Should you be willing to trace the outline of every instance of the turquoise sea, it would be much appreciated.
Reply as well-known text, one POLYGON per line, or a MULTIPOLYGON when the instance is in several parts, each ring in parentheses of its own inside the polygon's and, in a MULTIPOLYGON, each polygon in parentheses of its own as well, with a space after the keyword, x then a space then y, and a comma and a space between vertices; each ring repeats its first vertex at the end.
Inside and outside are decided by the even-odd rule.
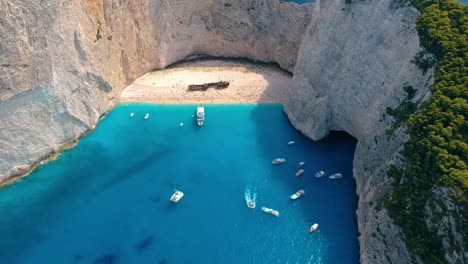
POLYGON ((357 199, 352 174, 352 163, 356 140, 339 132, 319 142, 312 142, 295 130, 287 119, 280 104, 205 105, 206 123, 201 129, 195 123, 196 105, 181 105, 121 104, 101 121, 96 130, 82 138, 74 148, 64 151, 60 158, 45 164, 23 179, 5 188, 0 189, 0 264, 24 264, 41 263, 54 264, 77 263, 107 264, 132 263, 359 263, 358 235, 355 211, 357 199), (340 172, 344 175, 342 179, 314 178, 315 172, 323 169, 330 173, 340 172), (186 194, 177 205, 168 200, 176 188, 181 190, 186 194), (278 210, 281 215, 277 218, 261 211, 262 205, 278 210), (305 195, 294 202, 288 197, 300 189, 305 189, 305 195), (305 173, 299 177, 294 176, 300 161, 305 161, 305 173), (256 209, 251 209, 246 206, 245 196, 256 199, 256 209), (285 157, 287 162, 275 166, 270 162, 277 157, 285 157), (307 230, 314 222, 319 224, 318 230, 310 235, 307 230), (150 113, 150 117, 144 121, 144 113, 150 113), (297 143, 288 146, 290 139, 297 143))

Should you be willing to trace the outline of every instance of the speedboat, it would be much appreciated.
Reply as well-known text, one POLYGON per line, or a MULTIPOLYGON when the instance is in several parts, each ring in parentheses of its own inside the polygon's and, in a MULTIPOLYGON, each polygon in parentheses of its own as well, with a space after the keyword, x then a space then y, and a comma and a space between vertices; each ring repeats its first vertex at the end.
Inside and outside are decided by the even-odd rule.
POLYGON ((180 123, 179 125, 180 127, 184 126, 184 123, 180 123))
POLYGON ((146 115, 145 113, 144 119, 148 119, 150 115, 148 112, 146 115))
POLYGON ((289 146, 295 144, 295 142, 293 141, 289 141, 288 144, 289 146))
POLYGON ((247 186, 244 192, 244 196, 247 206, 252 209, 256 207, 256 194, 254 190, 249 186, 247 186))
POLYGON ((175 202, 173 203, 177 203, 184 195, 184 193, 182 191, 176 190, 172 196, 171 195, 170 201, 175 202))
POLYGON ((342 178, 342 174, 340 173, 336 173, 331 175, 328 177, 331 179, 337 179, 342 178))
POLYGON ((203 126, 205 118, 205 114, 203 105, 200 104, 197 108, 197 122, 199 126, 203 126))
POLYGON ((279 212, 273 209, 265 207, 262 207, 262 210, 266 213, 271 214, 277 217, 279 216, 279 212))
POLYGON ((302 189, 298 191, 294 194, 290 196, 290 199, 294 200, 300 197, 305 194, 304 190, 302 189))
POLYGON ((134 115, 133 111, 130 115, 130 117, 133 117, 134 115))
POLYGON ((309 233, 311 233, 317 230, 318 226, 318 224, 316 223, 312 225, 309 230, 309 233))
POLYGON ((305 162, 301 161, 303 162, 299 162, 298 166, 301 167, 305 165, 305 162))
POLYGON ((276 165, 279 164, 280 164, 286 161, 284 158, 277 158, 273 160, 272 163, 276 165))
POLYGON ((316 178, 320 178, 326 175, 326 173, 325 172, 321 170, 322 171, 317 172, 315 175, 316 178))
POLYGON ((304 171, 305 170, 301 169, 297 171, 295 175, 297 176, 301 176, 304 172, 304 171))

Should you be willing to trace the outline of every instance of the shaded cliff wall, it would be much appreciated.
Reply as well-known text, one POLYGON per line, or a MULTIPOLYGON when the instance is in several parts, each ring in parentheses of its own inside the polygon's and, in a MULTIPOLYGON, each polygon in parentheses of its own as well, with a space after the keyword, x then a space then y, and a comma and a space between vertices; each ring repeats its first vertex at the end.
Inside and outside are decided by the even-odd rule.
POLYGON ((322 139, 331 130, 346 131, 358 139, 355 155, 353 172, 356 182, 359 201, 357 213, 360 236, 361 263, 408 263, 412 262, 399 228, 395 226, 385 210, 378 208, 376 201, 392 188, 386 174, 389 164, 398 163, 398 153, 407 137, 402 128, 396 130, 392 137, 387 135, 394 121, 386 112, 386 107, 397 108, 406 97, 403 87, 410 85, 418 91, 412 101, 417 102, 428 98, 432 75, 429 71, 425 76, 412 61, 420 49, 418 36, 415 27, 415 20, 418 14, 416 9, 395 1, 359 1, 349 4, 336 0, 320 1, 316 8, 317 14, 308 28, 298 55, 298 59, 293 79, 294 86, 285 105, 285 110, 294 126, 314 140, 322 139))
POLYGON ((31 164, 59 150, 63 143, 76 138, 82 133, 94 127, 100 116, 116 103, 122 89, 137 77, 155 68, 160 68, 193 54, 206 54, 215 56, 246 57, 257 60, 278 62, 283 68, 292 71, 296 61, 297 52, 305 30, 310 21, 313 5, 302 6, 267 0, 251 1, 200 1, 182 0, 160 1, 142 0, 137 2, 110 0, 99 1, 93 0, 60 1, 54 0, 44 2, 31 0, 19 1, 0 0, 0 129, 0 182, 25 172, 31 164))

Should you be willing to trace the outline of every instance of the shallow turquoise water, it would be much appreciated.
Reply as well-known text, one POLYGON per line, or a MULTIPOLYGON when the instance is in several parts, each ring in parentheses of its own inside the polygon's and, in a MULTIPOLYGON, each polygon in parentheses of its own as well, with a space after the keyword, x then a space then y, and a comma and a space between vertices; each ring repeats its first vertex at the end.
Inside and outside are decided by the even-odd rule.
POLYGON ((0 189, 0 263, 94 263, 98 264, 121 263, 358 263, 358 252, 355 187, 352 178, 352 163, 355 141, 345 134, 336 134, 318 143, 306 139, 290 125, 279 104, 245 105, 206 105, 206 124, 201 129, 194 124, 195 105, 165 105, 132 104, 119 106, 100 122, 96 130, 82 139, 76 147, 63 153, 60 158, 39 168, 29 176, 6 188, 0 189), (335 181, 324 178, 317 179, 312 176, 320 169, 332 172, 343 172, 344 178, 335 181), (169 199, 176 187, 186 193, 178 204, 170 204, 169 199), (257 209, 248 209, 245 201, 245 192, 256 197, 257 209), (260 209, 263 205, 280 211, 279 218, 263 213, 260 209), (295 177, 298 161, 306 160, 305 173, 300 177, 295 177), (295 201, 290 201, 289 196, 302 187, 307 194, 295 201), (271 160, 283 156, 287 161, 283 164, 273 167, 271 160), (319 228, 313 235, 307 232, 312 223, 319 223, 319 228), (148 120, 142 119, 145 113, 152 114, 148 120), (296 145, 287 146, 289 140, 294 140, 296 145), (135 112, 135 116, 130 119, 130 112, 135 112))

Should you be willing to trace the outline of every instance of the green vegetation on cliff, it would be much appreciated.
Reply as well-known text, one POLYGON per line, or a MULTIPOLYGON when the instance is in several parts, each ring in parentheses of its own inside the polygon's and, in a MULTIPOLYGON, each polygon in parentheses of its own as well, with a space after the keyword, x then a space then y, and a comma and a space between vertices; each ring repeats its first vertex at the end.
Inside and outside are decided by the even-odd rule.
POLYGON ((468 157, 468 101, 468 7, 454 0, 411 0, 411 2, 421 13, 417 20, 417 29, 422 45, 435 59, 435 82, 432 88, 432 98, 427 102, 422 104, 419 110, 408 118, 407 125, 410 138, 405 144, 403 155, 404 165, 399 169, 392 167, 388 174, 394 178, 394 190, 383 199, 390 215, 402 229, 407 243, 411 251, 417 255, 426 263, 444 263, 448 261, 444 258, 445 252, 457 252, 463 259, 463 250, 468 248, 467 241, 467 223, 468 157), (463 244, 456 242, 450 230, 448 236, 449 249, 444 250, 442 239, 437 233, 438 221, 449 214, 454 215, 457 232, 462 234, 463 244), (449 213, 434 191, 437 186, 448 187, 450 197, 459 209, 449 213), (433 222, 434 226, 428 227, 427 221, 433 222), (431 208, 432 213, 428 216, 427 207, 431 208))

